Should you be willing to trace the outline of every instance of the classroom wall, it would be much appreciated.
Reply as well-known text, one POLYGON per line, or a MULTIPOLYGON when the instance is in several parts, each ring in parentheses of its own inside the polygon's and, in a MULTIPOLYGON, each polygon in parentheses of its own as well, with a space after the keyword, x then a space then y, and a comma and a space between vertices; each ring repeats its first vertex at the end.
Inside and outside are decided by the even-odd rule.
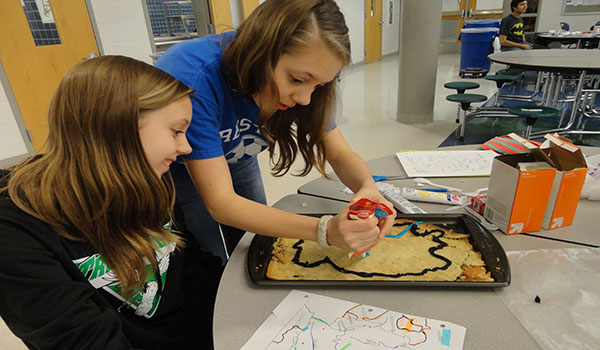
POLYGON ((142 0, 90 0, 91 5, 97 29, 97 39, 100 43, 101 48, 103 55, 122 55, 132 57, 148 63, 152 63, 151 55, 153 48, 151 42, 151 33, 148 33, 148 28, 143 9, 142 0))
POLYGON ((540 14, 538 18, 538 24, 537 31, 557 30, 560 29, 560 22, 565 22, 569 24, 571 31, 588 31, 590 27, 600 20, 600 14, 586 15, 570 15, 566 16, 562 15, 563 1, 553 0, 543 0, 540 6, 540 14))
POLYGON ((4 88, 0 88, 0 168, 3 168, 14 165, 20 158, 22 158, 28 154, 26 146, 18 127, 17 123, 15 119, 4 88))
POLYGON ((337 3, 345 17, 346 23, 349 29, 349 33, 351 45, 351 51, 352 63, 356 64, 364 61, 364 4, 363 0, 337 0, 337 3))

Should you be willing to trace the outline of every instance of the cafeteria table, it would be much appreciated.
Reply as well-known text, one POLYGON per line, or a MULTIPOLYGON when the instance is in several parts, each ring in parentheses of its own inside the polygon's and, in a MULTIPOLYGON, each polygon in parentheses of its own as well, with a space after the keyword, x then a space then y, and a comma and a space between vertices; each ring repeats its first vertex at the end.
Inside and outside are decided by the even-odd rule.
POLYGON ((598 44, 600 41, 600 34, 594 33, 569 32, 554 33, 547 32, 540 32, 536 33, 537 37, 549 42, 559 42, 563 44, 576 44, 576 49, 582 48, 582 42, 589 42, 594 43, 596 47, 599 47, 598 44))
MULTIPOLYGON (((346 287, 305 285, 271 286, 257 286, 250 279, 247 266, 247 254, 254 234, 246 233, 234 251, 224 271, 217 295, 214 317, 214 337, 215 349, 220 350, 240 349, 275 308, 292 289, 296 289, 317 294, 419 316, 455 323, 467 327, 464 350, 497 349, 525 349, 532 350, 541 348, 492 288, 472 288, 396 287, 350 286, 346 287)), ((339 211, 348 203, 306 195, 295 194, 284 197, 273 207, 300 214, 334 213, 339 211)), ((569 243, 541 239, 524 235, 506 236, 497 232, 493 234, 506 250, 524 250, 570 248, 579 246, 569 243)))
MULTIPOLYGON (((578 75, 577 84, 573 100, 577 102, 580 100, 585 78, 590 74, 596 74, 600 73, 600 50, 571 49, 567 50, 555 49, 543 49, 539 50, 519 50, 500 52, 491 54, 487 57, 491 62, 508 65, 512 68, 543 72, 578 75)), ((593 134, 600 134, 600 131, 585 131, 571 130, 577 116, 577 112, 576 103, 574 103, 569 120, 566 126, 562 128, 541 131, 532 133, 532 136, 538 136, 550 132, 580 134, 578 133, 593 134)), ((549 85, 555 85, 553 93, 550 87, 545 88, 550 92, 545 96, 557 96, 560 87, 560 83, 552 84, 552 78, 549 85)), ((546 99, 542 98, 544 104, 546 99)))

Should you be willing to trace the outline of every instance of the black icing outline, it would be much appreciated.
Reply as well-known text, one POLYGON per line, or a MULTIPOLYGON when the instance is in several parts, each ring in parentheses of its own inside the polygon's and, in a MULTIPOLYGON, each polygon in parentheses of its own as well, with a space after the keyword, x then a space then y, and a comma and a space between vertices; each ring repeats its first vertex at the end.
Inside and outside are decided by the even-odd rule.
MULTIPOLYGON (((313 268, 323 264, 328 264, 341 273, 353 274, 363 278, 379 276, 380 277, 384 277, 397 278, 405 276, 422 276, 429 272, 432 272, 440 270, 446 270, 453 264, 450 260, 443 256, 436 253, 436 251, 441 250, 449 245, 440 239, 446 232, 440 229, 426 230, 422 233, 418 233, 418 225, 414 225, 408 230, 414 235, 424 237, 428 235, 432 235, 432 240, 439 245, 429 248, 428 250, 431 255, 445 262, 445 263, 442 267, 427 268, 419 272, 414 272, 400 273, 394 275, 376 272, 370 273, 346 269, 337 265, 326 256, 324 259, 312 263, 302 262, 299 259, 303 248, 301 246, 304 242, 304 240, 298 240, 292 247, 297 250, 294 257, 292 260, 293 263, 306 268, 313 268), (439 233, 439 235, 434 235, 434 233, 439 233)), ((406 222, 402 223, 396 223, 392 226, 407 226, 414 223, 412 222, 406 222)))

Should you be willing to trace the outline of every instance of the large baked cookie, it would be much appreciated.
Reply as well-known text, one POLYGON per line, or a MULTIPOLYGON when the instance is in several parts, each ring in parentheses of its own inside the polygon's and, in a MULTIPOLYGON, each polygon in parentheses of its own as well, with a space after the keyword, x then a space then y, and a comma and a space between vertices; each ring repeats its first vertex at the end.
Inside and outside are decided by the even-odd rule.
POLYGON ((336 247, 322 248, 316 242, 282 238, 277 239, 273 245, 273 255, 267 270, 267 278, 279 280, 400 280, 423 281, 494 281, 486 268, 479 252, 475 251, 469 241, 469 234, 457 233, 440 226, 403 219, 397 219, 390 234, 396 238, 387 237, 369 251, 369 257, 356 257, 349 259, 349 252, 336 247))

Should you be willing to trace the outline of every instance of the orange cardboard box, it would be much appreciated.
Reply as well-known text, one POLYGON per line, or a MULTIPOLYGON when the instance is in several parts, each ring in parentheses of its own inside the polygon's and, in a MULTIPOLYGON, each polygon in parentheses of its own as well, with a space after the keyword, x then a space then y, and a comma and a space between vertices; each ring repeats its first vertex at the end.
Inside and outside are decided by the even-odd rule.
POLYGON ((575 215, 581 192, 586 177, 587 169, 585 158, 580 149, 565 139, 548 134, 545 137, 547 141, 539 147, 555 164, 557 169, 543 221, 542 228, 550 230, 555 229, 572 224, 575 215))
POLYGON ((531 153, 497 156, 493 162, 484 216, 507 234, 515 234, 527 232, 535 232, 540 230, 556 173, 555 166, 545 153, 538 149, 533 149, 531 153))

